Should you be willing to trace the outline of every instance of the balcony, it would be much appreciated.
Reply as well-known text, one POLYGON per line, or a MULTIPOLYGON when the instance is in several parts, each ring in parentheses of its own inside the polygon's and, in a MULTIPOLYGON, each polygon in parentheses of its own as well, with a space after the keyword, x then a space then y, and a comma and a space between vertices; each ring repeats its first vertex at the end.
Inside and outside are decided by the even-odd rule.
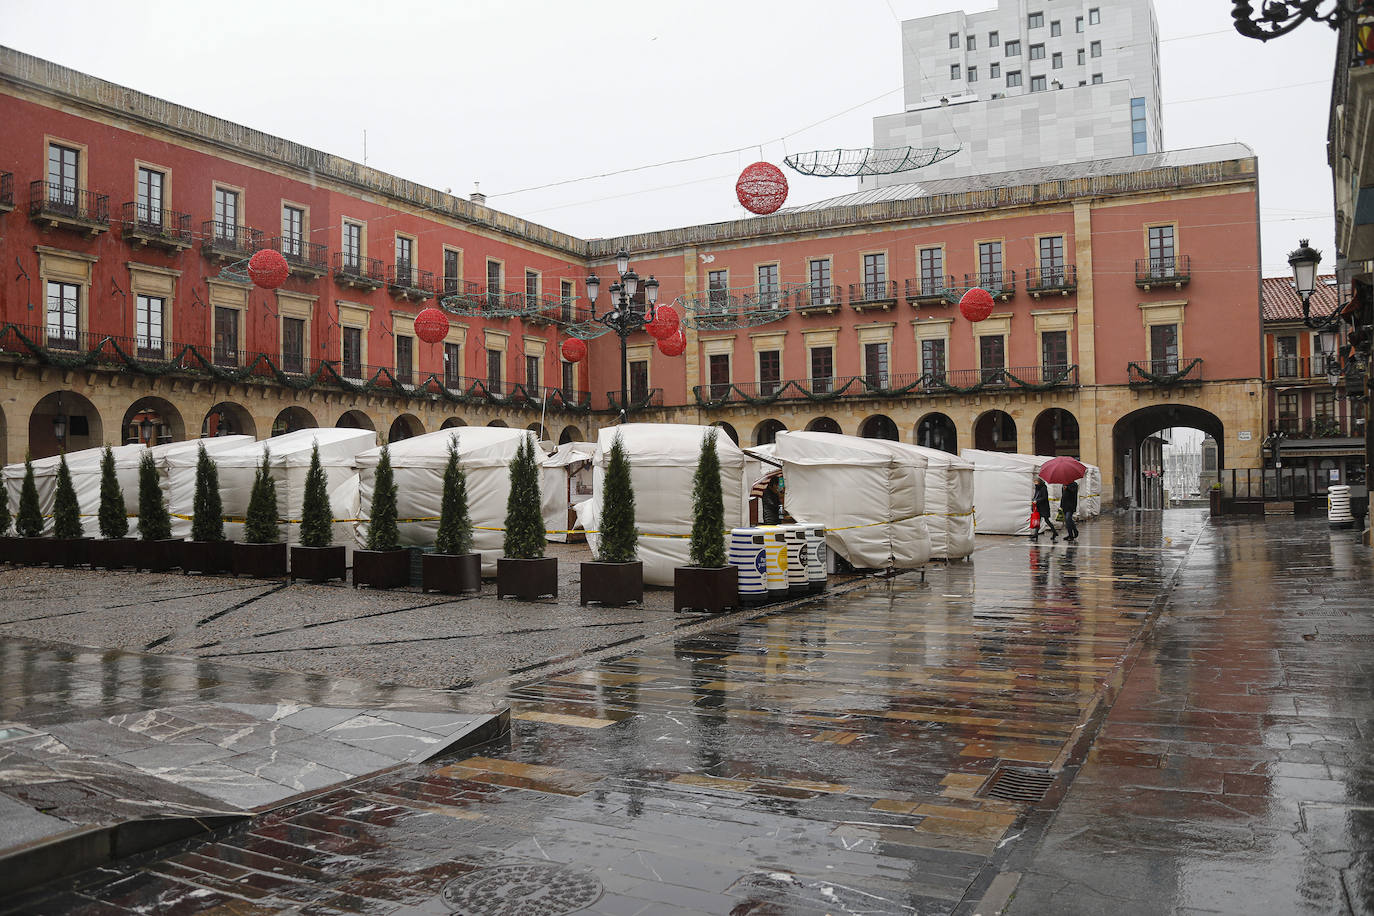
MULTIPOLYGON (((651 388, 646 391, 637 392, 632 389, 628 392, 628 400, 625 410, 630 412, 663 406, 663 393, 661 388, 651 388)), ((620 410, 619 397, 619 390, 607 392, 607 400, 612 410, 620 410)))
POLYGON ((1269 432, 1271 436, 1279 432, 1289 441, 1284 445, 1289 445, 1295 439, 1321 440, 1350 438, 1359 439, 1364 437, 1364 422, 1347 417, 1279 417, 1272 422, 1269 432))
POLYGON ((1158 287, 1171 286, 1179 290, 1190 281, 1190 256, 1186 255, 1173 256, 1137 259, 1135 263, 1135 283, 1139 289, 1148 290, 1158 287))
MULTIPOLYGON (((704 297, 681 297, 680 301, 688 313, 683 317, 688 324, 703 332, 756 326, 783 319, 790 313, 791 294, 775 287, 710 288, 704 297)), ((837 299, 834 309, 840 307, 837 299)))
POLYGON ((794 285, 787 289, 785 297, 791 304, 791 308, 800 314, 831 314, 837 312, 842 304, 842 288, 838 285, 831 285, 806 283, 794 285))
POLYGON ((994 271, 974 274, 964 274, 963 279, 963 284, 965 288, 979 287, 988 291, 996 301, 1009 301, 1015 293, 1016 287, 1016 271, 994 271))
POLYGON ((14 207, 13 174, 5 171, 0 171, 0 213, 6 213, 12 211, 14 207))
POLYGON ((404 263, 396 263, 387 266, 386 283, 389 292, 396 298, 411 301, 422 301, 433 297, 436 293, 433 272, 419 269, 404 263))
MULTIPOLYGON (((1279 356, 1271 358, 1268 363, 1268 374, 1265 380, 1304 381, 1319 381, 1325 384, 1327 379, 1327 354, 1318 353, 1311 357, 1279 356)), ((1345 370, 1337 363, 1336 374, 1343 378, 1345 370)))
POLYGON ((520 317, 532 325, 545 325, 557 322, 569 324, 590 320, 592 313, 588 307, 579 308, 576 304, 576 297, 532 296, 525 295, 524 307, 520 317))
POLYGON ((171 210, 151 208, 134 202, 126 202, 122 207, 123 238, 140 246, 151 246, 175 252, 189 249, 193 243, 192 223, 190 214, 171 210))
POLYGON ((37 223, 46 224, 48 228, 60 228, 95 236, 108 230, 110 221, 108 196, 41 180, 30 182, 29 201, 29 218, 37 223))
POLYGON ((1038 300, 1045 295, 1056 295, 1065 296, 1077 290, 1076 265, 1062 265, 1055 267, 1041 267, 1026 270, 1026 290, 1033 298, 1038 300))
POLYGON ((376 258, 367 258, 343 252, 335 252, 333 260, 334 278, 337 283, 344 286, 369 290, 379 289, 386 284, 386 274, 382 261, 376 258))
POLYGON ((915 397, 969 393, 989 389, 1059 390, 1079 387, 1078 367, 1074 365, 1014 368, 945 370, 937 372, 896 374, 873 374, 835 378, 825 377, 779 381, 722 383, 694 386, 692 391, 697 407, 716 408, 732 404, 772 403, 779 400, 810 401, 833 399, 915 397))
POLYGON ((253 253, 263 247, 263 234, 259 230, 235 224, 224 223, 214 220, 207 220, 202 223, 202 242, 201 249, 203 256, 211 260, 241 261, 250 258, 253 253))
POLYGON ((1163 359, 1128 363, 1128 384, 1133 387, 1168 387, 1199 384, 1203 381, 1203 359, 1197 358, 1185 363, 1177 359, 1163 359))
POLYGON ((887 311, 894 307, 898 298, 898 285, 896 281, 868 281, 868 282, 848 284, 848 300, 851 308, 858 312, 873 310, 887 311))
POLYGON ((918 279, 910 278, 905 281, 905 297, 909 305, 941 305, 949 303, 945 294, 955 285, 955 279, 952 275, 948 276, 928 277, 918 279))
POLYGON ((311 243, 298 238, 277 236, 268 240, 265 247, 280 253, 287 262, 292 275, 307 279, 319 279, 329 271, 327 246, 323 244, 311 243))

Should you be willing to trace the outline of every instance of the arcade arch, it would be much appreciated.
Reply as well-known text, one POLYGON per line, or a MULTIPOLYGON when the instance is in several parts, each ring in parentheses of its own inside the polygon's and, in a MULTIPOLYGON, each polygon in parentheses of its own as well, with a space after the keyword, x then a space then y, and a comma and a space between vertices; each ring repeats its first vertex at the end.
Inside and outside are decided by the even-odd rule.
POLYGON ((974 424, 974 447, 979 450, 1012 453, 1017 452, 1017 431, 1014 419, 1004 411, 995 409, 987 411, 978 417, 974 424))
POLYGON ((892 441, 899 441, 900 434, 894 421, 888 416, 881 414, 877 414, 866 419, 860 427, 859 436, 866 438, 882 439, 892 441))
POLYGON ((361 410, 353 409, 342 413, 335 424, 336 428, 345 428, 375 430, 375 425, 371 417, 361 410))
POLYGON ((234 402, 224 401, 213 406, 203 418, 201 426, 201 437, 241 435, 257 436, 256 425, 250 412, 242 405, 234 402))
POLYGON ((925 415, 918 421, 915 431, 915 440, 917 445, 940 450, 957 455, 957 429, 953 420, 943 413, 936 412, 925 415))
POLYGON ((149 446, 184 440, 186 436, 185 425, 180 412, 174 405, 164 399, 155 397, 144 397, 134 402, 126 411, 121 421, 119 441, 125 444, 141 443, 149 446))
POLYGON ((425 431, 423 425, 417 416, 409 413, 398 415, 389 428, 387 441, 392 442, 407 439, 421 434, 425 431))
POLYGON ((808 431, 821 432, 839 434, 842 432, 840 425, 837 421, 829 417, 822 416, 815 418, 808 423, 805 428, 808 431))
POLYGON ((105 441, 102 419, 91 401, 81 394, 68 390, 51 392, 38 401, 29 417, 28 430, 29 451, 34 458, 54 456, 61 450, 72 451, 99 446, 105 441))
POLYGON ((786 426, 778 419, 768 418, 757 424, 753 432, 753 441, 755 446, 773 444, 778 433, 786 431, 786 426))
POLYGON ((1055 456, 1064 455, 1076 458, 1080 456, 1080 441, 1079 425, 1074 415, 1065 409, 1056 407, 1044 410, 1036 418, 1033 425, 1033 446, 1034 454, 1042 456, 1055 456))
POLYGON ((270 434, 273 437, 297 431, 302 429, 317 428, 318 423, 313 415, 302 407, 294 405, 282 410, 273 421, 270 434))

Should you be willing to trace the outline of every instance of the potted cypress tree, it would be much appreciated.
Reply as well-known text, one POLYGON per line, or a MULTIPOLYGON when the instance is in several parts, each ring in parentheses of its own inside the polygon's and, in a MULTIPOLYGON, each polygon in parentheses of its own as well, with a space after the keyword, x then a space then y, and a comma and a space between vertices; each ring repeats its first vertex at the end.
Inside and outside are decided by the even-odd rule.
POLYGON ((261 464, 256 472, 245 517, 244 542, 235 542, 233 548, 233 571, 236 576, 244 574, 257 578, 279 578, 287 576, 288 564, 287 544, 278 540, 280 536, 277 491, 270 465, 270 451, 265 447, 261 464))
POLYGON ((738 606, 738 570, 727 562, 723 495, 719 459, 716 447, 717 428, 711 428, 704 434, 693 484, 693 526, 690 545, 690 566, 675 568, 675 610, 693 609, 715 613, 738 606))
POLYGON ((181 539, 172 538, 170 516, 162 493, 155 461, 150 452, 144 452, 140 460, 139 471, 139 517, 137 525, 140 537, 143 542, 138 566, 154 572, 168 571, 179 563, 181 539))
POLYGON ((434 552, 422 556, 422 592, 433 590, 446 594, 477 592, 481 590, 481 555, 472 551, 473 529, 469 513, 465 472, 461 465, 456 440, 450 437, 448 459, 444 475, 439 527, 436 536, 434 552))
POLYGON ((90 547, 93 567, 116 568, 132 566, 136 563, 136 539, 128 537, 129 526, 128 515, 124 495, 116 474, 115 458, 111 447, 106 444, 101 461, 101 477, 98 521, 101 538, 91 542, 90 547))
POLYGON ((182 546, 183 570, 188 573, 193 570, 208 574, 227 573, 233 568, 233 544, 225 539, 222 500, 220 492, 217 466, 201 441, 199 445, 193 501, 191 539, 182 546))
POLYGON ((317 441, 312 449, 311 461, 306 477, 300 528, 300 544, 290 547, 291 579, 304 579, 315 582, 347 578, 346 551, 344 545, 332 545, 332 513, 328 498, 327 478, 320 461, 317 441))
POLYGON ((546 538, 541 510, 538 468, 534 455, 533 436, 524 436, 510 465, 510 488, 505 519, 504 554, 498 561, 498 599, 509 596, 532 601, 542 596, 557 597, 557 558, 544 557, 546 538))
POLYGON ((629 460, 625 453, 621 437, 618 433, 612 442, 604 479, 597 556, 595 561, 581 563, 580 603, 584 605, 593 602, 606 606, 622 606, 631 602, 643 603, 643 562, 637 559, 637 544, 638 532, 635 525, 635 500, 629 460))
POLYGON ((19 543, 14 545, 17 549, 16 562, 32 565, 40 565, 49 561, 51 555, 49 551, 50 542, 42 538, 43 522, 33 471, 31 456, 26 456, 24 474, 15 522, 19 543))
POLYGON ((375 474, 367 537, 367 549, 354 551, 353 585, 384 589, 402 587, 409 583, 410 553, 400 547, 397 523, 397 490, 392 469, 388 445, 383 445, 375 474))
POLYGON ((3 485, 3 480, 0 480, 0 563, 7 562, 18 562, 14 549, 13 539, 10 535, 10 529, 12 525, 12 517, 9 509, 7 488, 3 485))
POLYGON ((59 461, 54 498, 54 542, 52 546, 54 561, 69 567, 85 565, 90 562, 89 544, 91 540, 84 536, 78 501, 65 455, 61 454, 59 461))

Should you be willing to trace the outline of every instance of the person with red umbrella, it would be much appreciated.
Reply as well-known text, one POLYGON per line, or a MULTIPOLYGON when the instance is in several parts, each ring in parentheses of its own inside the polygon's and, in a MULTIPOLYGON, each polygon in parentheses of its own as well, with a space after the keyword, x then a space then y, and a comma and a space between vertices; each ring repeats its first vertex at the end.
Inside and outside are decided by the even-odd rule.
MULTIPOLYGON (((1035 482, 1033 494, 1033 504, 1040 517, 1042 526, 1050 530, 1053 542, 1058 540, 1058 530, 1053 524, 1051 518, 1051 510, 1047 486, 1043 479, 1037 478, 1035 482)), ((1035 530, 1030 537, 1033 542, 1038 541, 1039 530, 1035 530)))
MULTIPOLYGON (((1086 466, 1074 458, 1063 456, 1048 459, 1041 467, 1036 484, 1036 494, 1037 500, 1043 492, 1045 503, 1041 508, 1041 513, 1044 517, 1048 508, 1048 494, 1045 482, 1064 485, 1060 501, 1065 520, 1066 540, 1075 540, 1078 534, 1076 523, 1073 516, 1076 511, 1078 495, 1077 480, 1086 475, 1086 466)), ((1057 530, 1053 536, 1057 541, 1057 530)))

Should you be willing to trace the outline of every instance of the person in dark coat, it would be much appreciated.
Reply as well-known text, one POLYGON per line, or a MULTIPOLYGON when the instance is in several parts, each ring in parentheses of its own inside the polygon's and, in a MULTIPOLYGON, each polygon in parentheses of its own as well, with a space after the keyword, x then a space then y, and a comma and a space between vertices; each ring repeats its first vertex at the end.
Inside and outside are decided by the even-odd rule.
POLYGON ((1078 482, 1074 480, 1065 484, 1062 490, 1060 501, 1060 505, 1064 515, 1064 523, 1066 534, 1066 541, 1074 541, 1078 535, 1078 528, 1076 524, 1075 516, 1078 499, 1078 482))
MULTIPOLYGON (((1058 531, 1052 522, 1051 510, 1047 486, 1044 481, 1036 477, 1033 495, 1033 502, 1041 518, 1041 528, 1048 528, 1051 533, 1052 541, 1058 541, 1058 531)), ((1038 540, 1038 531, 1031 535, 1033 541, 1038 540)))

